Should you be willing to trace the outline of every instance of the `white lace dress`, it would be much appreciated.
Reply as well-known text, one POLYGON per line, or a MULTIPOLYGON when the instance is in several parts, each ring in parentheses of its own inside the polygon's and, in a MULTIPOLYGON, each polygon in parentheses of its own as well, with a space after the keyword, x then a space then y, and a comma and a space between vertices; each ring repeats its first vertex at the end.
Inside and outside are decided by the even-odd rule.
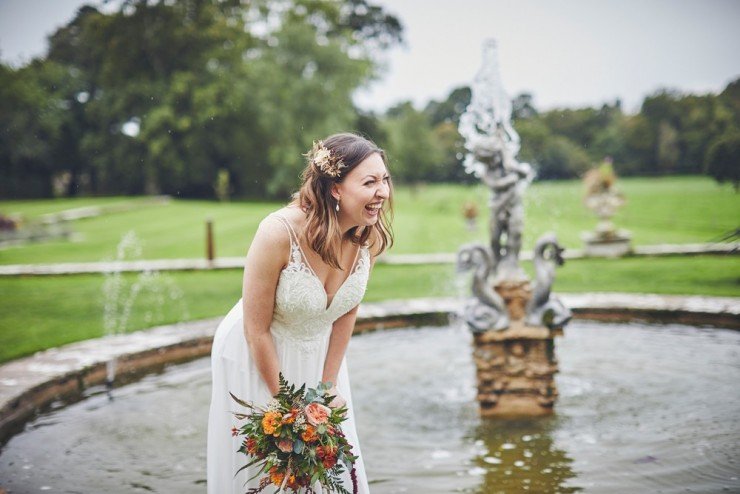
MULTIPOLYGON (((328 298, 322 283, 305 259, 294 230, 281 215, 271 215, 284 224, 290 236, 291 254, 289 262, 280 274, 277 286, 271 331, 282 372, 288 381, 299 386, 304 383, 314 388, 321 380, 333 322, 359 304, 364 294, 369 274, 370 256, 367 247, 361 247, 350 273, 327 307, 328 298)), ((258 483, 260 476, 249 484, 244 483, 257 472, 253 467, 245 470, 235 477, 235 472, 248 461, 248 457, 238 451, 240 444, 239 438, 232 437, 231 429, 237 422, 231 411, 241 411, 239 405, 230 400, 229 391, 241 398, 259 404, 266 404, 271 396, 252 359, 243 332, 242 304, 240 299, 219 325, 214 338, 212 353, 212 397, 209 416, 207 455, 207 485, 209 494, 241 494, 258 483)), ((349 411, 347 420, 343 423, 343 431, 359 458, 355 465, 359 491, 364 494, 369 491, 356 430, 346 362, 343 359, 336 383, 340 394, 346 399, 349 411)), ((342 483, 351 493, 353 485, 346 471, 342 483)))

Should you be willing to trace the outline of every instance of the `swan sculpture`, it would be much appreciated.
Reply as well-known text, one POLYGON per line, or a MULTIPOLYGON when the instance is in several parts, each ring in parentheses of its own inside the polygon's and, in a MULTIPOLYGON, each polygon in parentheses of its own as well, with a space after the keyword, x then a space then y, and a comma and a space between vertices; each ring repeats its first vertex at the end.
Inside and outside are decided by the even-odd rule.
POLYGON ((491 255, 487 248, 480 244, 469 244, 463 246, 457 253, 457 271, 462 272, 473 270, 472 290, 474 297, 464 308, 463 317, 473 333, 481 333, 491 329, 498 331, 509 327, 510 321, 503 299, 494 289, 489 279, 491 272, 495 270, 491 255))
POLYGON ((546 233, 539 238, 534 249, 533 261, 536 278, 532 296, 525 309, 526 314, 525 319, 526 324, 534 326, 546 326, 552 329, 562 329, 572 317, 572 312, 561 302, 559 298, 551 293, 551 289, 555 276, 555 268, 565 262, 562 256, 564 249, 560 246, 554 233, 546 233))

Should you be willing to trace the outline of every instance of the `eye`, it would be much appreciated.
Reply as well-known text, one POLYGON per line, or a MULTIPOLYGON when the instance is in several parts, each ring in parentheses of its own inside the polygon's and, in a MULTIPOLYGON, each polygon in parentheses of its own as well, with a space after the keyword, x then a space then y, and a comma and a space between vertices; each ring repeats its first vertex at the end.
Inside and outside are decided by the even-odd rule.
POLYGON ((383 179, 384 182, 387 183, 389 182, 390 178, 389 176, 385 176, 383 179))
POLYGON ((375 180, 371 180, 367 181, 363 184, 365 185, 368 186, 366 185, 370 185, 376 182, 375 181, 375 180))

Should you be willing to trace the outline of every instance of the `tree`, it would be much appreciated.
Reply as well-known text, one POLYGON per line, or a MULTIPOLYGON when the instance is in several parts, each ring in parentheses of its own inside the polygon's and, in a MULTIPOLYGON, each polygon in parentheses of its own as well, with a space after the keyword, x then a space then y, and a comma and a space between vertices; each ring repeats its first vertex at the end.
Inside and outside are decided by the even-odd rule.
POLYGON ((716 179, 720 183, 727 181, 731 182, 737 192, 740 185, 740 131, 735 129, 714 140, 710 145, 704 162, 705 172, 716 179))
POLYGON ((247 3, 235 0, 182 0, 151 2, 143 0, 124 0, 116 13, 103 13, 90 6, 81 7, 74 19, 51 36, 47 57, 19 70, 2 68, 0 82, 5 82, 2 106, 5 133, 0 136, 0 175, 10 184, 2 191, 23 190, 32 195, 50 195, 53 175, 63 172, 71 177, 68 193, 76 193, 81 183, 89 183, 93 193, 166 193, 184 196, 211 197, 219 170, 228 172, 236 194, 285 196, 297 182, 303 154, 314 138, 356 126, 357 116, 351 98, 353 91, 373 77, 378 67, 377 52, 402 40, 402 26, 397 19, 365 0, 255 0, 247 3), (32 137, 43 143, 24 143, 32 137))
POLYGON ((658 166, 662 171, 667 172, 675 171, 680 155, 680 150, 678 146, 678 141, 679 135, 677 131, 671 124, 664 120, 660 122, 658 129, 656 157, 658 166))
POLYGON ((424 113, 428 116, 431 125, 434 126, 444 122, 452 122, 456 127, 459 123, 460 117, 465 111, 471 100, 471 91, 469 87, 465 86, 452 90, 446 99, 441 102, 431 100, 424 109, 424 113))
POLYGON ((430 124, 425 114, 415 109, 410 102, 405 102, 389 110, 390 117, 386 119, 384 124, 388 138, 386 145, 391 172, 397 181, 415 184, 424 181, 432 180, 444 172, 444 152, 436 139, 430 124))
POLYGON ((75 156, 64 152, 69 143, 69 121, 74 112, 69 109, 71 103, 62 96, 71 90, 65 82, 68 78, 65 70, 61 66, 36 61, 16 71, 0 63, 0 194, 5 197, 36 197, 52 195, 52 177, 67 165, 65 161, 75 156))
POLYGON ((537 176, 542 179, 558 179, 575 178, 580 176, 590 167, 592 162, 585 151, 569 140, 561 136, 555 136, 546 141, 540 157, 535 163, 537 171, 537 176))

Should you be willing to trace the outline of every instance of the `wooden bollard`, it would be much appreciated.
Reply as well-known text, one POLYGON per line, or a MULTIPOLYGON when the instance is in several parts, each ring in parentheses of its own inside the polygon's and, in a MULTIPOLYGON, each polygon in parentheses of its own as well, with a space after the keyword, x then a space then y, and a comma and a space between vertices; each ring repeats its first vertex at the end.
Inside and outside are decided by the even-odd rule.
POLYGON ((213 235, 213 221, 210 217, 206 221, 206 257, 209 262, 213 262, 215 257, 215 253, 213 235))

